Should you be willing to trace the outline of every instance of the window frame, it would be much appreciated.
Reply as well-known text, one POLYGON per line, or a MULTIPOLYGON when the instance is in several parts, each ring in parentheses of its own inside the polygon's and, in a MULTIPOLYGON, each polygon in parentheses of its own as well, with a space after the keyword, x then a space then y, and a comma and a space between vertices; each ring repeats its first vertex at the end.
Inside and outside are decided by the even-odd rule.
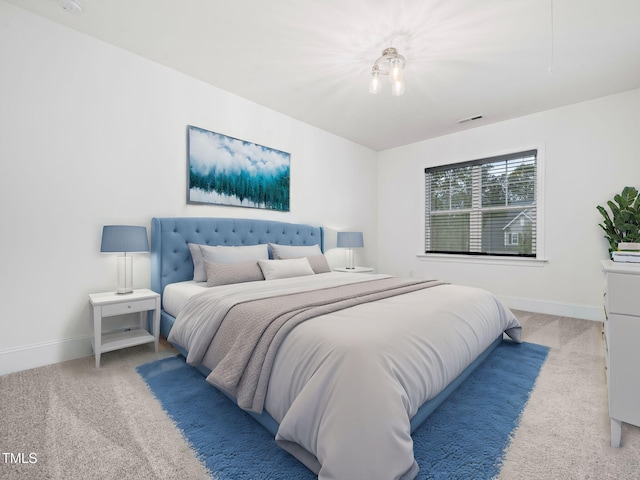
POLYGON ((476 160, 449 161, 431 165, 423 168, 421 179, 422 228, 420 234, 421 252, 415 255, 422 260, 466 263, 475 263, 505 265, 519 265, 540 266, 548 261, 545 254, 544 227, 545 209, 544 204, 545 152, 544 143, 529 146, 510 148, 505 151, 487 154, 476 160), (427 252, 426 222, 427 216, 426 186, 424 172, 428 169, 438 168, 442 170, 459 167, 486 160, 492 160, 499 161, 501 157, 513 156, 514 153, 519 153, 537 150, 536 161, 536 249, 535 256, 507 255, 497 255, 488 253, 462 252, 447 253, 435 252, 427 252))

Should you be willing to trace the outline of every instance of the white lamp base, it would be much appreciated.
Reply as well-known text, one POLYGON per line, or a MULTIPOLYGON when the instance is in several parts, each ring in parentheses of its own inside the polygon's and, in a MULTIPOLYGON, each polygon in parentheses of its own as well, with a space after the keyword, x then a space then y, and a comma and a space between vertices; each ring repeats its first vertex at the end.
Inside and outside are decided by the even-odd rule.
POLYGON ((133 292, 133 269, 132 265, 133 257, 125 254, 117 257, 118 266, 117 271, 117 287, 116 294, 128 294, 133 292))
POLYGON ((354 269, 353 250, 352 248, 347 248, 346 253, 346 266, 345 268, 350 270, 354 269))

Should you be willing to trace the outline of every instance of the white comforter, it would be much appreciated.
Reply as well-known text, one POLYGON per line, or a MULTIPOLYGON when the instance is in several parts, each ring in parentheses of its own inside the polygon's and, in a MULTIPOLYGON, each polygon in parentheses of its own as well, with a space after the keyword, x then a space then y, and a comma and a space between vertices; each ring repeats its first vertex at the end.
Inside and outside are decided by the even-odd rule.
MULTIPOLYGON (((520 326, 510 311, 488 292, 480 289, 450 285, 443 285, 360 305, 309 320, 299 325, 285 338, 275 359, 264 407, 280 425, 276 438, 279 444, 317 473, 320 479, 353 480, 413 479, 418 471, 413 455, 410 421, 422 404, 439 393, 504 331, 519 342, 520 326)), ((219 308, 234 302, 327 286, 382 278, 382 275, 329 273, 314 276, 251 283, 220 287, 219 308)), ((178 316, 169 339, 186 348, 198 330, 198 325, 182 325, 178 316)))

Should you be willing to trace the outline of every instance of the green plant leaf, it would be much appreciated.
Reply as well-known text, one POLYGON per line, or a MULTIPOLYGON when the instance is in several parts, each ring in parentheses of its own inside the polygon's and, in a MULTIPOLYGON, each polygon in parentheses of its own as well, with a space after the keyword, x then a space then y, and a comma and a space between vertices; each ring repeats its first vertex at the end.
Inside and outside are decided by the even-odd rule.
POLYGON ((620 211, 618 216, 616 218, 616 222, 627 223, 632 222, 635 220, 635 216, 632 212, 627 209, 620 211))
POLYGON ((618 204, 620 209, 626 209, 628 206, 627 198, 617 193, 614 197, 614 201, 618 204))
POLYGON ((638 227, 636 225, 629 223, 619 222, 615 224, 616 228, 621 231, 623 235, 627 233, 627 232, 631 232, 632 233, 636 231, 638 227))
POLYGON ((615 203, 610 200, 608 201, 607 202, 607 206, 608 205, 611 211, 614 218, 619 214, 620 208, 615 203))
POLYGON ((605 221, 607 220, 611 221, 609 214, 604 207, 603 207, 599 205, 596 207, 601 214, 605 219, 605 221))
POLYGON ((634 201, 638 195, 638 191, 635 187, 625 186, 622 191, 621 196, 623 197, 624 201, 627 206, 633 204, 634 201))
POLYGON ((615 232, 617 233, 610 234, 610 238, 615 242, 617 248, 617 243, 623 241, 623 236, 619 233, 615 232))

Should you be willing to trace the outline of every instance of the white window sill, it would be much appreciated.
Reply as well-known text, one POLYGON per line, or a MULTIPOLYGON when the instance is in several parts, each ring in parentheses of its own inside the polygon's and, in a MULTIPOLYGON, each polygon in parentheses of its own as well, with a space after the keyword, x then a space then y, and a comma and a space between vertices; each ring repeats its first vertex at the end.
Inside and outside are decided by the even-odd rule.
POLYGON ((418 259, 422 261, 432 261, 448 263, 484 264, 489 265, 522 266, 541 267, 548 263, 547 259, 524 257, 506 257, 477 255, 435 254, 417 254, 418 259))

